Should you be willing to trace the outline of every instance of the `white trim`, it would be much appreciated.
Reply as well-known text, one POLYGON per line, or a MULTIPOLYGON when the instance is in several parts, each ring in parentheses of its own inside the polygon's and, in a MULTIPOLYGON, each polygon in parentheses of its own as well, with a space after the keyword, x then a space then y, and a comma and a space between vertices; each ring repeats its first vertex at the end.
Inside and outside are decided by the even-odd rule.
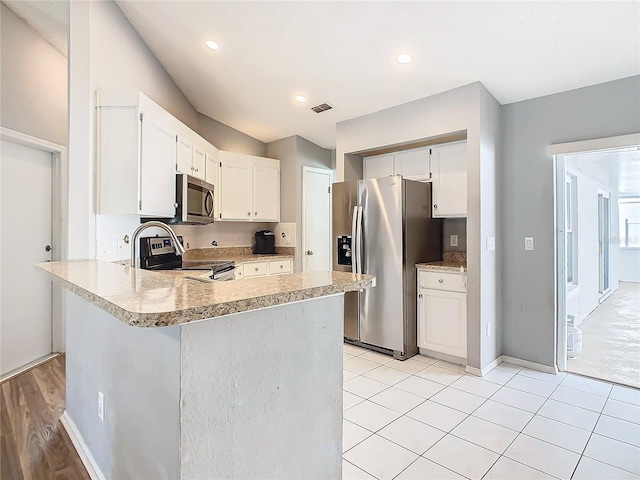
POLYGON ((571 154, 613 149, 640 145, 640 133, 624 135, 619 136, 602 138, 550 145, 547 149, 547 154, 552 155, 571 154))
POLYGON ((42 357, 29 363, 11 371, 0 377, 0 383, 3 383, 42 364, 60 355, 61 353, 53 352, 42 357))
MULTIPOLYGON (((331 188, 334 180, 334 171, 330 169, 317 167, 303 166, 302 171, 301 188, 302 192, 301 205, 301 244, 300 271, 304 272, 305 261, 304 259, 307 251, 306 244, 306 232, 305 217, 306 205, 305 178, 305 173, 315 173, 329 176, 329 185, 331 188)), ((328 268, 331 269, 332 247, 332 227, 330 222, 329 228, 329 232, 327 240, 329 251, 329 263, 328 268)), ((329 201, 329 214, 332 215, 332 195, 330 192, 329 201)))
POLYGON ((556 374, 559 372, 555 366, 549 366, 513 357, 502 355, 502 362, 511 364, 523 367, 530 369, 552 374, 556 374))
POLYGON ((78 429, 74 422, 65 409, 65 411, 60 418, 60 422, 66 431, 78 454, 91 479, 94 480, 106 480, 106 478, 95 460, 78 429))
POLYGON ((483 368, 479 369, 475 367, 472 367, 468 365, 465 368, 465 372, 476 376, 483 377, 498 366, 499 364, 503 362, 503 356, 499 356, 498 358, 483 367, 483 368))
MULTIPOLYGON (((0 126, 0 139, 49 152, 52 157, 52 217, 51 222, 52 244, 58 247, 53 249, 52 258, 55 262, 68 259, 68 206, 69 176, 67 147, 17 131, 0 126)), ((51 295, 51 347, 52 353, 65 351, 66 326, 64 321, 65 315, 65 308, 63 290, 60 286, 52 284, 51 295)))

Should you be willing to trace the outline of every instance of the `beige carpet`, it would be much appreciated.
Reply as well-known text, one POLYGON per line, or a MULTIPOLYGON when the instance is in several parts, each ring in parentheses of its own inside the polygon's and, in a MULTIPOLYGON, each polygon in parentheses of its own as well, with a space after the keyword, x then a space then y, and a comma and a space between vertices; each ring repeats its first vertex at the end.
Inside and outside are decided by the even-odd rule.
POLYGON ((640 283, 620 282, 619 289, 610 296, 595 310, 589 315, 579 327, 583 333, 583 348, 582 353, 579 357, 567 360, 567 371, 635 387, 640 387, 640 283))

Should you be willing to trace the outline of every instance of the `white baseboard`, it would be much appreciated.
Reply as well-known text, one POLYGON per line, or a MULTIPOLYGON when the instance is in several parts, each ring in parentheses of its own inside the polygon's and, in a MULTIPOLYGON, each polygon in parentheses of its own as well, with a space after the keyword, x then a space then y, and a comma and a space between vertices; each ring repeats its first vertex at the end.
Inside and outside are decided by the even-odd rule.
POLYGON ((83 439, 74 422, 65 411, 60 418, 60 421, 77 451, 79 456, 89 475, 92 480, 107 480, 98 466, 94 458, 83 439))
POLYGON ((465 372, 476 376, 482 377, 491 371, 498 365, 503 362, 503 358, 504 357, 500 356, 494 360, 486 365, 481 369, 467 365, 465 368, 465 372))
POLYGON ((558 372, 556 367, 549 366, 512 357, 502 355, 502 362, 507 363, 513 364, 518 366, 525 367, 530 369, 552 374, 557 374, 558 372))

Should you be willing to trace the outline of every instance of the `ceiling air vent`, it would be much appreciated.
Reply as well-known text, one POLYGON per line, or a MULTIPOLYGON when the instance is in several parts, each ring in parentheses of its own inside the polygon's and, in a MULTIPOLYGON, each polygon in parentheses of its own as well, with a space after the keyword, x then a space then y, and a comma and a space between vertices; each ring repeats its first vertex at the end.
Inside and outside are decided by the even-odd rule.
POLYGON ((314 106, 310 109, 316 113, 321 113, 325 111, 329 110, 333 108, 332 106, 326 103, 325 103, 314 106))

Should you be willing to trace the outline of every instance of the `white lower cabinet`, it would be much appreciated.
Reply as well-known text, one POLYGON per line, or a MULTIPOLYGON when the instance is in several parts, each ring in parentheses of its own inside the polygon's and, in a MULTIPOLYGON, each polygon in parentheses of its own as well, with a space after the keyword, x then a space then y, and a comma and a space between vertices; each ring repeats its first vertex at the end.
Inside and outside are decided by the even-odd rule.
POLYGON ((467 341, 466 274, 452 273, 445 273, 437 271, 424 271, 418 270, 418 346, 423 349, 467 359, 467 341))
POLYGON ((245 278, 260 277, 262 276, 277 275, 292 273, 292 259, 288 258, 289 259, 267 261, 249 262, 237 266, 235 272, 235 279, 237 280, 245 278))

